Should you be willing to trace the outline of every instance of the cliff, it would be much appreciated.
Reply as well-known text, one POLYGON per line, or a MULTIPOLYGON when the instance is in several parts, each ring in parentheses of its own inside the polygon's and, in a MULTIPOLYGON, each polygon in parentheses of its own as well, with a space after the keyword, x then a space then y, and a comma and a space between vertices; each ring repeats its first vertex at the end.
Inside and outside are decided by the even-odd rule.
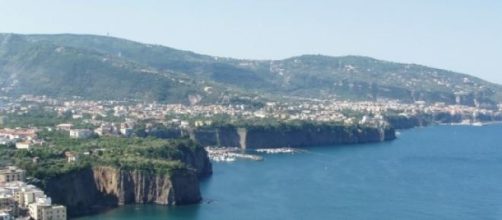
POLYGON ((39 185, 53 199, 54 203, 62 204, 67 206, 69 216, 77 216, 90 214, 125 204, 148 203, 163 205, 181 205, 198 203, 201 199, 199 187, 199 179, 212 174, 212 166, 204 148, 188 140, 179 140, 168 142, 152 139, 127 139, 130 145, 126 146, 115 144, 99 154, 92 154, 88 156, 84 156, 76 163, 66 163, 59 165, 57 169, 52 168, 53 172, 43 172, 51 169, 49 165, 43 171, 33 172, 34 176, 42 180, 39 185), (71 167, 71 169, 62 169, 65 167, 71 167))
POLYGON ((241 137, 246 140, 245 136, 247 132, 245 129, 240 131, 237 127, 226 125, 228 126, 221 126, 202 128, 193 129, 189 131, 190 138, 196 142, 204 146, 216 146, 237 147, 241 147, 241 137))
POLYGON ((394 129, 390 128, 357 127, 335 126, 322 126, 320 127, 296 127, 289 129, 256 127, 247 128, 246 147, 256 148, 267 147, 304 147, 330 145, 353 144, 379 142, 396 139, 394 129))
POLYGON ((209 158, 207 153, 204 148, 200 147, 198 147, 194 149, 183 148, 179 148, 179 149, 181 153, 179 157, 180 158, 176 158, 194 169, 196 173, 199 178, 206 177, 212 174, 212 165, 209 158))
POLYGON ((191 131, 190 136, 193 140, 205 146, 219 146, 249 148, 286 147, 303 147, 329 145, 350 144, 379 142, 396 139, 394 129, 389 127, 383 128, 336 125, 313 125, 307 124, 291 126, 284 124, 269 126, 253 126, 237 127, 229 126, 200 128, 191 131))
POLYGON ((151 203, 165 205, 176 205, 191 204, 199 202, 201 198, 198 179, 196 173, 191 170, 178 170, 169 175, 165 174, 155 174, 150 171, 132 170, 123 170, 111 167, 97 166, 99 167, 87 168, 62 175, 49 179, 46 183, 44 189, 49 196, 57 203, 67 205, 69 216, 76 216, 94 213, 121 205, 136 203, 151 203))
POLYGON ((417 116, 409 117, 407 116, 396 115, 392 116, 386 116, 385 119, 393 128, 398 129, 410 129, 410 128, 426 126, 432 123, 433 119, 431 117, 417 116))

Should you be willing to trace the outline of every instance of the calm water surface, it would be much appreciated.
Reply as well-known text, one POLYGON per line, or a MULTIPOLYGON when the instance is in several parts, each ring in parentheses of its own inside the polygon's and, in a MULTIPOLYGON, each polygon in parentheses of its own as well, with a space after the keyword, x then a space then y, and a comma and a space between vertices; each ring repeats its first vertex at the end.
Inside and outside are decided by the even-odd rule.
POLYGON ((86 217, 80 220, 109 219, 207 219, 211 220, 258 219, 502 219, 502 124, 481 127, 457 126, 442 126, 414 129, 402 132, 398 139, 392 142, 365 145, 309 148, 307 152, 290 155, 267 155, 262 162, 241 161, 233 163, 214 163, 214 176, 200 184, 205 202, 199 205, 170 208, 150 205, 126 206, 99 215, 86 217))

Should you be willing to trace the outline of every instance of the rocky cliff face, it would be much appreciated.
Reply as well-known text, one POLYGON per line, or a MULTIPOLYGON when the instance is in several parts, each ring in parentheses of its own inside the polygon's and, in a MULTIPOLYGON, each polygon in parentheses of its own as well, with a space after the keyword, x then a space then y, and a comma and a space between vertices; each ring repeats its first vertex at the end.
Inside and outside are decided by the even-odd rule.
POLYGON ((169 175, 155 174, 148 171, 132 170, 123 170, 111 167, 101 167, 88 168, 49 179, 46 184, 45 190, 55 203, 66 204, 70 216, 75 216, 93 213, 120 205, 136 203, 151 203, 165 205, 177 205, 198 203, 201 199, 199 188, 199 181, 196 173, 190 170, 184 170, 176 171, 169 175))
POLYGON ((190 131, 190 135, 191 139, 205 146, 217 146, 236 147, 240 146, 240 141, 242 133, 238 131, 235 127, 226 126, 224 127, 207 128, 199 129, 194 129, 190 131))
POLYGON ((413 117, 401 116, 387 116, 385 119, 393 128, 398 129, 410 129, 410 128, 426 126, 432 123, 432 118, 427 116, 422 117, 418 116, 413 117))
POLYGON ((271 127, 255 126, 246 128, 226 127, 224 129, 216 128, 205 128, 192 131, 192 139, 205 146, 223 146, 230 147, 253 148, 280 147, 302 147, 328 145, 365 143, 386 141, 395 139, 395 133, 393 128, 350 127, 344 126, 299 126, 289 127, 279 126, 271 127))
POLYGON ((171 205, 195 203, 201 200, 197 176, 193 172, 185 171, 175 171, 171 176, 155 174, 147 171, 134 170, 130 171, 119 170, 109 167, 98 167, 93 169, 94 179, 95 185, 99 192, 117 199, 118 205, 137 203, 152 203, 164 205, 171 205))
POLYGON ((394 130, 391 128, 361 128, 353 127, 349 128, 340 126, 341 127, 295 128, 286 130, 276 129, 272 129, 252 128, 247 130, 246 147, 256 148, 269 147, 304 147, 329 145, 352 144, 378 142, 395 139, 394 130))
POLYGON ((186 164, 195 169, 195 171, 198 177, 206 177, 212 174, 212 165, 209 159, 207 152, 202 148, 197 148, 195 149, 179 149, 183 152, 180 159, 182 161, 186 164))

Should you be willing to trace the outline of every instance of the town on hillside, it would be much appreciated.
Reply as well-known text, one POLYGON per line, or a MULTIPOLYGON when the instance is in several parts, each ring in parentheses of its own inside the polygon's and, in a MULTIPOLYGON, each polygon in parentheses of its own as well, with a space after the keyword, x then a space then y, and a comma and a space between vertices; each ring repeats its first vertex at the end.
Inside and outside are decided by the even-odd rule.
MULTIPOLYGON (((66 145, 84 143, 79 141, 101 138, 155 137, 163 139, 187 137, 191 129, 223 123, 236 124, 245 122, 258 123, 269 123, 303 121, 322 123, 333 123, 345 126, 367 126, 371 127, 394 126, 402 128, 425 125, 429 123, 444 123, 466 125, 481 125, 502 120, 502 105, 497 109, 486 109, 478 106, 450 105, 443 103, 428 103, 421 101, 407 103, 391 100, 377 102, 363 101, 331 101, 309 100, 290 102, 265 102, 261 105, 232 104, 224 105, 198 105, 166 104, 154 102, 100 101, 76 99, 67 99, 61 100, 43 96, 25 95, 18 99, 0 96, 0 149, 8 150, 0 158, 0 220, 23 218, 39 220, 52 219, 66 219, 66 207, 52 203, 51 199, 37 185, 41 180, 28 176, 26 171, 15 166, 7 155, 24 159, 20 161, 21 165, 32 164, 43 164, 44 160, 55 159, 42 150, 58 146, 56 153, 51 154, 62 155, 63 159, 56 158, 58 162, 56 168, 50 163, 45 164, 53 169, 75 169, 90 155, 101 155, 106 149, 98 147, 77 151, 66 145), (398 125, 403 121, 406 126, 398 125)), ((213 151, 210 155, 214 154, 213 158, 220 159, 228 153, 240 155, 230 151, 213 151)), ((115 139, 104 139, 112 143, 125 144, 115 139)), ((94 146, 93 142, 85 142, 87 146, 94 146)), ((39 170, 38 176, 46 174, 39 170)))
MULTIPOLYGON (((146 136, 150 133, 164 129, 162 134, 167 136, 182 137, 190 129, 222 122, 229 123, 238 123, 244 121, 286 122, 291 121, 307 121, 337 123, 344 125, 382 126, 388 123, 390 118, 395 117, 406 119, 428 116, 435 122, 456 124, 477 125, 502 120, 502 105, 497 109, 486 109, 478 107, 459 105, 448 105, 444 103, 428 103, 421 101, 413 103, 403 103, 393 100, 379 102, 361 101, 357 102, 349 101, 300 101, 292 103, 266 102, 261 106, 247 106, 242 104, 228 105, 191 105, 117 101, 69 100, 59 100, 42 96, 25 95, 18 99, 0 97, 4 104, 0 106, 0 145, 12 146, 18 149, 31 149, 35 147, 50 146, 45 140, 37 136, 42 131, 59 131, 74 139, 86 139, 99 136, 146 136)), ((68 160, 72 160, 73 156, 70 152, 68 160)))

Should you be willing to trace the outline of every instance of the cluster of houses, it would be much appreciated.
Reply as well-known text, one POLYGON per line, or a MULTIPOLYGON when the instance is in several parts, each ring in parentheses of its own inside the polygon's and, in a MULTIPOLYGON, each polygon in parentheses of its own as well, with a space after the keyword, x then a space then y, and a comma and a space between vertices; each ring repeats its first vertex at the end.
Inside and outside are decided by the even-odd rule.
POLYGON ((23 128, 18 128, 12 129, 8 128, 0 129, 0 145, 15 145, 19 149, 29 149, 34 146, 41 145, 45 142, 43 140, 37 139, 37 135, 38 129, 34 128, 25 129, 23 128))
MULTIPOLYGON (((407 116, 412 116, 424 113, 443 113, 467 115, 472 115, 474 119, 479 115, 486 115, 490 116, 497 115, 501 117, 502 104, 499 106, 501 110, 486 109, 460 105, 450 105, 443 103, 427 103, 423 101, 419 101, 412 103, 402 103, 394 100, 364 101, 317 100, 313 99, 291 102, 267 102, 260 108, 253 108, 239 104, 217 105, 192 105, 149 103, 136 103, 113 101, 93 101, 83 100, 59 101, 40 96, 23 96, 23 99, 39 103, 61 115, 71 113, 73 119, 82 119, 85 123, 94 125, 95 129, 82 129, 74 128, 72 124, 59 124, 56 129, 68 131, 71 138, 85 139, 95 135, 104 136, 108 135, 115 136, 131 136, 136 122, 146 120, 164 124, 169 127, 177 127, 181 129, 210 125, 215 117, 223 115, 236 119, 247 119, 272 118, 283 121, 294 120, 329 122, 341 122, 347 124, 354 124, 377 125, 384 123, 382 116, 389 112, 397 112, 407 116), (104 118, 110 116, 125 119, 124 123, 117 123, 107 122, 104 118), (357 118, 350 114, 356 112, 366 116, 362 118, 357 118)), ((28 138, 26 141, 17 141, 19 148, 26 149, 38 143, 28 138)), ((30 109, 14 105, 14 107, 6 109, 7 113, 17 113, 30 109)), ((2 142, 2 134, 0 130, 0 145, 2 142)))
MULTIPOLYGON (((60 124, 55 127, 56 130, 68 132, 69 137, 77 139, 85 139, 90 138, 96 135, 103 136, 123 136, 128 137, 132 135, 134 123, 132 122, 125 122, 123 123, 102 123, 95 129, 86 129, 74 128, 74 124, 60 124)), ((2 128, 0 131, 0 145, 14 146, 18 149, 30 149, 41 146, 45 143, 43 139, 38 139, 37 134, 41 128, 2 128)), ((53 129, 52 127, 47 129, 53 129)))
POLYGON ((10 166, 0 170, 0 220, 26 219, 43 220, 67 220, 67 212, 65 206, 52 204, 51 198, 46 195, 42 190, 33 185, 27 184, 25 181, 25 171, 14 166, 10 166))
POLYGON ((56 130, 65 131, 69 132, 69 137, 77 139, 86 139, 96 135, 101 136, 123 136, 127 137, 131 136, 133 132, 133 128, 134 124, 130 122, 126 122, 118 124, 115 123, 104 123, 100 124, 98 128, 92 129, 86 129, 74 128, 72 124, 60 124, 56 126, 56 130))
MULTIPOLYGON (((459 105, 451 105, 443 103, 427 103, 423 101, 418 101, 414 103, 402 103, 395 100, 361 101, 326 100, 308 99, 291 102, 272 102, 264 103, 263 107, 254 108, 240 104, 214 105, 193 105, 150 103, 138 103, 121 101, 93 101, 85 100, 59 101, 50 99, 46 97, 28 96, 23 96, 24 99, 42 104, 61 115, 70 113, 74 119, 80 118, 97 127, 96 129, 76 129, 70 132, 73 138, 85 138, 92 134, 103 135, 120 135, 129 136, 132 132, 131 122, 146 120, 159 122, 176 126, 182 129, 191 126, 196 127, 210 124, 212 119, 216 116, 225 115, 232 118, 247 119, 272 118, 285 121, 292 120, 299 120, 329 122, 340 122, 348 124, 382 124, 380 117, 373 116, 384 115, 388 112, 398 112, 410 116, 425 113, 443 113, 467 115, 492 115, 501 114, 502 104, 499 110, 489 109, 459 105), (101 119, 110 116, 126 119, 126 125, 106 122, 101 119), (362 120, 354 117, 346 112, 357 112, 369 116, 362 120)), ((14 111, 23 111, 22 106, 18 106, 14 111)), ((13 109, 5 111, 10 113, 13 109)), ((72 128, 66 128, 69 132, 72 128)))

